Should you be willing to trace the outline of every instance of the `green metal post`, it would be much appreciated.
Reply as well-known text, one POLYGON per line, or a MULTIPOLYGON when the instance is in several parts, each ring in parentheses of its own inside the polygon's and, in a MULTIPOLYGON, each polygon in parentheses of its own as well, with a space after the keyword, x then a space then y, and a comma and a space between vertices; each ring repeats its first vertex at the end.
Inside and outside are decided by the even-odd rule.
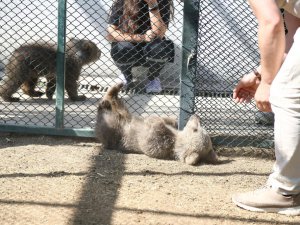
POLYGON ((184 0, 184 15, 183 28, 182 61, 181 83, 180 90, 180 101, 179 124, 179 129, 181 129, 185 126, 186 122, 190 115, 194 110, 194 100, 195 96, 194 91, 194 84, 193 82, 195 74, 196 64, 197 49, 199 20, 199 0, 184 0))
POLYGON ((57 59, 56 63, 57 69, 56 90, 56 128, 63 128, 64 126, 64 100, 65 78, 65 55, 66 33, 66 8, 67 0, 58 0, 58 32, 57 59))

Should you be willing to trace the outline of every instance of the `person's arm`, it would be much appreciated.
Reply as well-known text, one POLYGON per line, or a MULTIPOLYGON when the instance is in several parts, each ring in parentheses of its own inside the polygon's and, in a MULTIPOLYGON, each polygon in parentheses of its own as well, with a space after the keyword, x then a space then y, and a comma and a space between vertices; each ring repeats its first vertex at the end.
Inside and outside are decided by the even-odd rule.
MULTIPOLYGON (((287 29, 287 32, 285 36, 285 52, 282 59, 281 64, 283 63, 293 43, 293 38, 296 32, 296 31, 300 26, 300 18, 298 18, 286 11, 284 11, 284 18, 287 29)), ((256 69, 260 74, 261 72, 261 65, 259 65, 256 69)), ((255 76, 254 73, 253 76, 255 76)))
MULTIPOLYGON (((151 32, 149 31, 147 32, 148 36, 152 31, 152 34, 156 36, 161 38, 164 37, 165 33, 167 29, 167 24, 164 23, 163 17, 161 14, 161 10, 157 1, 158 0, 144 0, 147 2, 149 9, 151 9, 152 7, 153 10, 149 10, 150 21, 151 25, 151 32)), ((162 7, 168 7, 170 6, 166 5, 162 7)))
MULTIPOLYGON (((257 78, 254 72, 255 71, 253 71, 248 74, 244 75, 243 77, 236 86, 233 91, 233 98, 234 98, 236 102, 241 103, 246 102, 246 103, 251 101, 255 94, 258 86, 260 82, 257 78)), ((286 45, 285 52, 282 59, 281 64, 282 64, 289 50, 293 43, 293 37, 298 27, 300 27, 300 19, 292 15, 286 11, 284 13, 284 17, 288 32, 287 32, 285 40, 286 40, 286 45)), ((255 70, 259 72, 260 75, 261 73, 261 65, 255 69, 255 70)))
POLYGON ((283 20, 277 5, 274 0, 266 0, 262 1, 258 0, 249 0, 250 4, 257 19, 259 24, 258 31, 258 42, 261 58, 261 65, 262 81, 271 84, 281 65, 285 49, 285 42, 283 20))
POLYGON ((282 63, 282 60, 284 56, 285 46, 284 26, 281 14, 275 0, 249 0, 250 5, 258 21, 258 43, 260 52, 261 60, 261 81, 256 91, 255 95, 255 99, 257 107, 262 111, 271 111, 271 108, 269 100, 270 91, 270 87, 282 63))
POLYGON ((108 34, 106 37, 107 40, 113 42, 127 41, 130 42, 141 42, 145 41, 145 35, 135 34, 125 33, 118 29, 119 28, 115 25, 110 24, 107 29, 108 34))

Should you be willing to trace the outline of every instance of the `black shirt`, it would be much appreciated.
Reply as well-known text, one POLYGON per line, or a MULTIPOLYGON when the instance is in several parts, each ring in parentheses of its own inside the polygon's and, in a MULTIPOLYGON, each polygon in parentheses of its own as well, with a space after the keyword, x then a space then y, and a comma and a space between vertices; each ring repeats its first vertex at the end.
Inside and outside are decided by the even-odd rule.
MULTIPOLYGON (((140 0, 138 4, 139 4, 140 12, 139 10, 138 17, 138 27, 136 31, 133 33, 138 34, 143 34, 147 31, 151 29, 151 25, 150 20, 148 4, 143 0, 140 0)), ((111 9, 111 13, 109 17, 108 24, 113 24, 111 25, 119 26, 120 24, 120 20, 123 14, 123 5, 125 0, 117 0, 113 5, 111 9)), ((170 1, 168 0, 158 0, 159 9, 162 19, 166 25, 167 26, 168 26, 170 19, 170 1)), ((121 26, 120 29, 122 29, 121 26)))

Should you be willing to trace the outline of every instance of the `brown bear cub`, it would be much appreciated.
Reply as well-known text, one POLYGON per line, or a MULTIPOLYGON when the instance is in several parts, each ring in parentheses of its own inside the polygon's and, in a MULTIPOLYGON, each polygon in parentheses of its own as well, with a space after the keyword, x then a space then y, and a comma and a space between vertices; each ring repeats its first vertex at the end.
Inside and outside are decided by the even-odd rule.
MULTIPOLYGON (((12 96, 20 87, 24 93, 32 97, 39 97, 43 95, 43 92, 35 90, 39 77, 45 76, 47 81, 46 90, 46 95, 49 100, 52 100, 56 87, 56 69, 57 47, 58 46, 40 42, 42 43, 25 44, 14 50, 14 51, 9 59, 5 69, 6 74, 0 84, 0 95, 4 101, 13 102, 19 101, 19 98, 13 97, 12 96)), ((81 71, 82 66, 98 60, 101 54, 100 50, 93 41, 85 40, 80 40, 72 38, 66 44, 65 88, 71 101, 82 101, 87 98, 83 95, 78 95, 77 84, 81 71)))
POLYGON ((117 84, 108 89, 107 93, 100 101, 98 106, 97 119, 95 130, 95 134, 98 141, 103 144, 103 148, 119 150, 126 152, 133 152, 146 154, 147 156, 160 159, 174 159, 192 165, 196 165, 201 162, 214 163, 218 161, 217 156, 212 147, 212 143, 209 134, 200 124, 200 118, 196 115, 191 116, 183 130, 176 130, 176 121, 169 118, 164 118, 156 116, 152 116, 145 118, 136 117, 130 114, 124 103, 118 96, 118 94, 123 85, 117 84))

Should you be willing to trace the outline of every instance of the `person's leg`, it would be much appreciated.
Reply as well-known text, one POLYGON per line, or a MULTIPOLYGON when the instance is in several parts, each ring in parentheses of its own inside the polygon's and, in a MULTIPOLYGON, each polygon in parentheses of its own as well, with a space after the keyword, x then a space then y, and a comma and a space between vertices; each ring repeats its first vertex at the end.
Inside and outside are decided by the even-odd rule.
POLYGON ((117 66, 121 71, 125 78, 127 82, 128 83, 132 82, 132 69, 138 60, 138 57, 139 59, 141 53, 138 48, 136 44, 129 42, 115 42, 113 43, 112 44, 111 51, 111 55, 114 61, 117 66))
POLYGON ((239 206, 245 209, 256 211, 275 212, 290 215, 300 215, 300 56, 299 52, 300 46, 300 28, 294 36, 294 42, 281 68, 271 86, 270 101, 272 105, 272 109, 275 115, 274 134, 276 161, 274 165, 274 171, 269 177, 268 184, 266 188, 249 193, 238 194, 233 197, 233 201, 239 206))
POLYGON ((161 90, 160 82, 158 78, 160 72, 168 61, 173 57, 174 51, 174 44, 171 42, 166 40, 156 39, 155 40, 147 44, 144 48, 144 54, 146 57, 146 62, 144 66, 149 68, 149 71, 147 76, 149 80, 149 84, 147 85, 146 90, 147 93, 152 92, 160 92, 161 90))
POLYGON ((279 72, 272 85, 271 93, 271 97, 270 99, 275 116, 275 122, 274 133, 276 161, 274 166, 274 170, 269 179, 269 183, 280 192, 287 194, 295 194, 300 193, 300 56, 299 52, 300 46, 300 29, 299 27, 294 37, 294 42, 279 72))

